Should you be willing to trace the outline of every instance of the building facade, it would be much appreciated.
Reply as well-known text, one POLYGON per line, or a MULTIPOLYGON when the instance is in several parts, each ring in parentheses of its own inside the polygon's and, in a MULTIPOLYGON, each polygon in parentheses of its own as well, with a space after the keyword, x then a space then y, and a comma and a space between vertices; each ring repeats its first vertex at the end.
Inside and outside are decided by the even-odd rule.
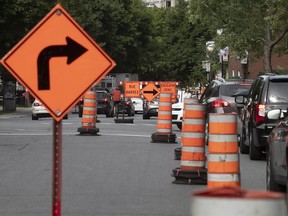
POLYGON ((147 7, 153 7, 162 8, 175 7, 175 4, 176 0, 143 0, 147 7))
MULTIPOLYGON (((228 68, 226 72, 226 78, 230 78, 237 77, 249 79, 254 79, 259 75, 263 74, 264 72, 264 65, 263 58, 249 58, 247 62, 244 61, 244 62, 240 59, 236 57, 229 57, 228 66, 228 68)), ((288 74, 288 54, 279 55, 277 54, 273 54, 271 59, 272 65, 272 73, 283 74, 288 74)))

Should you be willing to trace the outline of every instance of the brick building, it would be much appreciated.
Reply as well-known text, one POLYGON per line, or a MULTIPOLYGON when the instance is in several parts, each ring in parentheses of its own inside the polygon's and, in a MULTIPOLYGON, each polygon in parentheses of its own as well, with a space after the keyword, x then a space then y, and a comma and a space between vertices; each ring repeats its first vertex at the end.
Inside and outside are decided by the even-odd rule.
MULTIPOLYGON (((246 79, 254 79, 260 74, 264 72, 264 67, 263 58, 255 58, 249 59, 248 64, 241 64, 241 62, 239 58, 235 57, 230 57, 229 60, 228 65, 228 69, 226 74, 226 78, 239 77, 243 78, 244 76, 245 66, 247 67, 247 71, 248 71, 246 79)), ((282 73, 288 74, 288 54, 281 55, 275 54, 272 57, 272 71, 273 73, 277 73, 284 74, 282 73)))

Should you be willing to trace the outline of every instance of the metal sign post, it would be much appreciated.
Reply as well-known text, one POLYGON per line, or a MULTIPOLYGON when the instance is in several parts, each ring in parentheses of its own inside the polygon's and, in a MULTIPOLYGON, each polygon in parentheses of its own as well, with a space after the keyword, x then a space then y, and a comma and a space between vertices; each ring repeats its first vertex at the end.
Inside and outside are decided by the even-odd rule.
POLYGON ((55 120, 53 120, 53 164, 52 195, 52 216, 61 216, 61 201, 62 181, 62 120, 58 122, 55 120))

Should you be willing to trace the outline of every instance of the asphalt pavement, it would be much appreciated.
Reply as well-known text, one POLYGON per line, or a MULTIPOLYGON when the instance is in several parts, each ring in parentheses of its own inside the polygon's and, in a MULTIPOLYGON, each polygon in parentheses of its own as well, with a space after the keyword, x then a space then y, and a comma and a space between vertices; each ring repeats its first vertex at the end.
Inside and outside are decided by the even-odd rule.
POLYGON ((2 112, 4 111, 0 112, 0 119, 6 119, 13 118, 17 118, 26 116, 31 115, 31 107, 16 107, 16 111, 2 112))

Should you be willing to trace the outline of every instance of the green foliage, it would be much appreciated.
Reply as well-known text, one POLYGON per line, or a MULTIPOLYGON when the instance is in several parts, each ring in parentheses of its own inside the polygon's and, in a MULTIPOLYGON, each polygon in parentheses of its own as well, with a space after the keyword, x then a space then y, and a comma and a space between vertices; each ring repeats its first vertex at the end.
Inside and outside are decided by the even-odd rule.
POLYGON ((247 50, 251 53, 265 57, 265 70, 268 70, 271 63, 271 52, 276 44, 282 45, 279 43, 288 30, 288 25, 287 21, 288 15, 288 5, 287 0, 257 0, 259 1, 244 0, 240 1, 236 0, 229 1, 223 0, 190 0, 189 8, 190 16, 190 20, 193 22, 201 22, 209 25, 210 31, 215 33, 216 48, 222 48, 227 46, 239 55, 243 53, 247 50), (224 33, 216 36, 216 29, 222 29, 224 33))
POLYGON ((139 73, 140 79, 146 80, 174 80, 180 81, 186 85, 197 80, 201 80, 206 79, 206 74, 200 66, 201 61, 205 59, 205 42, 211 38, 206 26, 199 23, 193 23, 189 22, 188 3, 183 0, 179 0, 176 8, 146 8, 142 0, 67 0, 36 0, 15 0, 11 1, 5 0, 0 0, 0 44, 2 48, 0 52, 1 56, 5 54, 39 22, 59 1, 67 11, 79 24, 108 54, 115 61, 117 65, 113 72, 139 73))

